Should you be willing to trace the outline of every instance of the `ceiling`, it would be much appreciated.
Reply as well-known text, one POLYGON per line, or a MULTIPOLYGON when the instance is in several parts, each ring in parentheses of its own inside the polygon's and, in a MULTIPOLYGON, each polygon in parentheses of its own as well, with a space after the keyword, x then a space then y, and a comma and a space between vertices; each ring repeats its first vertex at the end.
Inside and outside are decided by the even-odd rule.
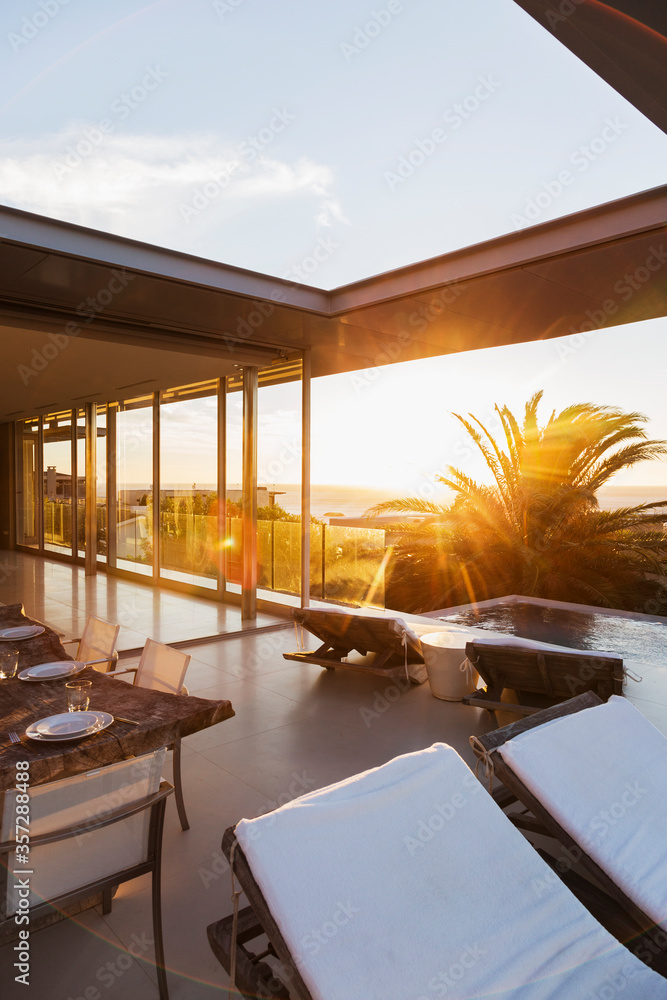
POLYGON ((667 186, 327 292, 9 209, 0 209, 0 345, 4 362, 0 380, 0 419, 7 420, 89 400, 103 402, 237 372, 237 365, 254 364, 262 368, 298 357, 309 348, 315 377, 426 357, 561 336, 667 314, 667 287, 663 243, 667 218, 667 186))

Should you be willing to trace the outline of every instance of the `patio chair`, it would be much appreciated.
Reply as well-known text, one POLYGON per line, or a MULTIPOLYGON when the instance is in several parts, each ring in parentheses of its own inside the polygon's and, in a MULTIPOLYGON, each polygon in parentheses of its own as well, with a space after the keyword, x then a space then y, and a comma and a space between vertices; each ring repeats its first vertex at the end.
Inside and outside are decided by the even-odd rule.
POLYGON ((337 609, 307 609, 292 610, 295 623, 321 640, 323 644, 314 651, 301 651, 283 654, 285 659, 317 664, 329 670, 344 668, 391 677, 406 676, 412 683, 420 684, 427 678, 419 637, 399 618, 363 616, 337 609))
POLYGON ((398 758, 382 766, 294 800, 271 813, 240 822, 225 832, 222 845, 231 867, 234 913, 207 927, 211 948, 244 996, 323 1000, 431 998, 446 995, 449 1000, 493 995, 504 1000, 581 1000, 609 995, 604 990, 613 982, 626 1000, 666 1000, 667 983, 614 939, 587 911, 495 804, 457 753, 442 743, 398 758), (242 888, 251 906, 237 911, 242 888), (259 955, 248 944, 261 934, 259 955))
MULTIPOLYGON (((127 674, 134 673, 134 685, 146 688, 184 696, 188 696, 188 690, 184 684, 185 676, 192 656, 148 638, 142 652, 138 665, 114 671, 112 676, 117 677, 127 674)), ((176 806, 181 826, 183 831, 190 829, 184 803, 181 772, 181 740, 179 736, 169 749, 173 749, 173 770, 176 806)))
POLYGON ((118 654, 116 647, 120 626, 92 616, 88 616, 81 638, 75 639, 61 640, 63 645, 78 643, 78 647, 73 659, 80 661, 84 661, 100 670, 109 671, 113 670, 118 660, 118 654))
POLYGON ((616 920, 623 919, 625 936, 645 935, 642 947, 658 957, 654 965, 667 975, 667 855, 663 846, 667 819, 666 777, 667 771, 667 739, 627 700, 614 695, 605 703, 591 691, 574 699, 480 737, 470 737, 475 753, 502 785, 494 794, 497 803, 512 811, 507 815, 520 830, 553 837, 565 848, 558 865, 565 879, 577 864, 596 881, 588 886, 589 902, 600 911, 615 909, 616 920))
POLYGON ((525 716, 533 714, 544 708, 590 690, 606 701, 613 694, 622 695, 624 674, 623 659, 612 653, 598 651, 576 650, 509 636, 500 641, 497 636, 478 637, 466 644, 466 656, 487 686, 463 697, 463 704, 484 708, 491 712, 506 711, 525 716), (506 700, 502 700, 503 692, 507 692, 506 700))
POLYGON ((2 806, 0 842, 0 895, 1 901, 0 942, 15 941, 23 928, 31 933, 98 903, 102 894, 104 912, 110 912, 114 887, 145 874, 151 874, 153 934, 160 1000, 168 1000, 162 933, 160 880, 162 835, 165 804, 173 786, 160 780, 165 751, 161 750, 141 757, 128 759, 84 774, 33 787, 24 792, 19 788, 5 791, 2 806), (23 838, 25 824, 29 829, 29 841, 23 838), (27 824, 19 821, 24 814, 30 817, 27 824), (27 853, 29 864, 21 863, 27 853))

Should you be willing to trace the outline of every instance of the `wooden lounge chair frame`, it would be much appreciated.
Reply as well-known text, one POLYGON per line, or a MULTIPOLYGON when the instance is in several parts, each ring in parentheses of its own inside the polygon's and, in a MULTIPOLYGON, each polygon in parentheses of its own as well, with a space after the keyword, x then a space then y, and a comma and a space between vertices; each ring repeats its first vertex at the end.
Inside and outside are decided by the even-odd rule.
MULTIPOLYGON (((233 826, 224 831, 222 850, 250 904, 239 910, 235 934, 233 913, 207 926, 208 940, 213 953, 226 971, 231 974, 233 951, 235 971, 234 981, 236 990, 248 1000, 313 1000, 311 995, 299 972, 298 967, 274 918, 237 839, 233 826), (254 941, 258 942, 253 950, 247 945, 254 941), (267 959, 275 960, 272 966, 267 959)), ((615 887, 614 898, 593 885, 584 877, 571 869, 572 857, 564 862, 539 849, 542 857, 591 914, 618 940, 627 945, 629 938, 634 938, 632 950, 656 971, 667 977, 667 963, 650 934, 642 934, 637 922, 631 920, 624 906, 618 902, 619 890, 615 887)), ((533 817, 521 824, 510 814, 517 827, 547 833, 533 817)), ((515 796, 503 789, 495 798, 516 802, 515 796)), ((584 699, 593 698, 583 704, 582 708, 600 702, 594 695, 584 695, 584 699)), ((644 923, 649 919, 643 914, 644 923)))
POLYGON ((307 608, 293 610, 292 614, 296 623, 320 639, 323 643, 317 650, 282 654, 285 659, 317 664, 329 670, 344 668, 391 677, 408 677, 412 683, 421 684, 427 677, 419 640, 411 635, 409 626, 393 618, 362 616, 351 613, 307 608), (369 665, 343 661, 353 650, 365 656, 369 652, 376 652, 375 659, 369 665))
MULTIPOLYGON (((502 784, 492 792, 493 797, 517 828, 525 832, 555 838, 563 848, 563 853, 552 866, 564 882, 607 930, 624 943, 640 958, 661 974, 667 977, 667 950, 664 943, 665 933, 655 926, 653 920, 635 903, 624 892, 569 834, 535 796, 498 752, 499 748, 514 737, 554 720, 568 716, 604 703, 593 691, 588 692, 481 736, 469 737, 475 754, 502 784), (572 869, 578 863, 595 879, 596 885, 585 880, 572 869), (513 811, 517 802, 525 808, 521 811, 513 811)), ((656 831, 662 836, 664 831, 656 831)))
MULTIPOLYGON (((235 987, 249 1000, 260 998, 279 1000, 313 1000, 311 995, 299 972, 296 964, 237 840, 234 827, 225 830, 222 842, 222 849, 250 904, 239 911, 235 953, 235 987), (247 943, 262 935, 268 936, 268 946, 257 955, 245 947, 247 943), (276 958, 282 965, 279 975, 264 959, 270 956, 276 958)), ((211 949, 226 971, 230 973, 234 945, 233 914, 206 927, 211 949)))
POLYGON ((619 657, 600 656, 593 652, 530 649, 511 644, 490 644, 473 642, 466 643, 466 656, 486 684, 486 690, 478 690, 464 697, 463 704, 484 708, 491 712, 509 711, 528 716, 587 691, 593 691, 605 702, 613 694, 622 695, 624 674, 623 659, 619 657), (501 701, 505 689, 517 691, 518 701, 501 701))

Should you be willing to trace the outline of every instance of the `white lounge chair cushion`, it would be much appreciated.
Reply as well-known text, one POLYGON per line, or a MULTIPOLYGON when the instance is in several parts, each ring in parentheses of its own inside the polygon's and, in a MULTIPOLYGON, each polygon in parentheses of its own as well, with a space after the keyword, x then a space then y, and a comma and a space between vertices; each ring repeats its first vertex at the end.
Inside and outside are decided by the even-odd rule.
POLYGON ((608 702, 554 721, 515 737, 501 748, 502 757, 560 824, 635 903, 657 923, 667 930, 667 851, 665 844, 667 825, 667 739, 626 699, 613 695, 608 702))
POLYGON ((269 814, 239 823, 236 828, 238 840, 314 1000, 431 1000, 443 996, 456 1000, 492 996, 496 1000, 585 1000, 622 991, 623 1000, 667 998, 667 983, 620 945, 586 912, 504 815, 456 752, 442 743, 429 749, 397 758, 383 766, 305 796, 269 814))

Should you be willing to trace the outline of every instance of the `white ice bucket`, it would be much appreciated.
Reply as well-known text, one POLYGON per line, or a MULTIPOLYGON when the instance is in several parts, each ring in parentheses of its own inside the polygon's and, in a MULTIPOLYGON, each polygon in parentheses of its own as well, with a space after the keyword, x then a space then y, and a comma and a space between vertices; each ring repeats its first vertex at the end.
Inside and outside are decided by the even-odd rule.
POLYGON ((471 640, 470 632, 449 630, 431 633, 421 637, 422 652, 432 693, 437 698, 449 701, 461 701, 464 696, 472 692, 477 686, 478 674, 466 658, 465 651, 466 642, 471 640))

